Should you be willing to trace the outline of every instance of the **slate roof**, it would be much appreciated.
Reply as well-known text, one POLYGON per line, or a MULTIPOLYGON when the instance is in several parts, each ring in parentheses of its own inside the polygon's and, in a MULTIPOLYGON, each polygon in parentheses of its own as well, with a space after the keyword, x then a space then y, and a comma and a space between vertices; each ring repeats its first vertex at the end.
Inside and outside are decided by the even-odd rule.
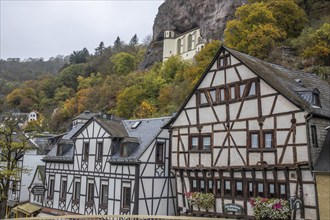
POLYGON ((72 163, 73 161, 74 146, 74 142, 71 139, 76 132, 78 132, 83 125, 84 124, 78 124, 76 125, 59 140, 58 143, 54 145, 54 146, 50 151, 43 159, 43 161, 48 162, 67 162, 72 163), (60 144, 69 145, 69 146, 65 148, 66 150, 66 152, 65 150, 61 156, 57 155, 57 149, 59 145, 62 145, 60 144))
POLYGON ((80 114, 73 119, 74 120, 79 119, 83 119, 88 120, 97 115, 97 113, 94 113, 87 110, 86 110, 80 114))
POLYGON ((144 152, 153 141, 156 137, 161 131, 163 126, 170 120, 170 117, 162 117, 160 118, 139 119, 131 120, 123 120, 123 123, 128 134, 131 141, 133 137, 134 143, 137 139, 139 144, 127 157, 121 157, 120 152, 116 152, 109 160, 111 162, 137 162, 144 152), (131 127, 138 121, 142 121, 135 129, 131 127))
POLYGON ((327 130, 327 134, 319 156, 314 167, 315 172, 321 172, 330 173, 330 127, 328 127, 327 130))
POLYGON ((113 136, 111 137, 128 137, 128 134, 124 126, 122 121, 120 120, 110 120, 105 118, 99 117, 94 117, 95 120, 105 129, 113 136))
POLYGON ((316 74, 290 70, 282 66, 270 63, 232 49, 222 46, 217 53, 185 101, 176 114, 164 127, 169 127, 176 119, 187 103, 194 94, 199 85, 208 73, 222 51, 226 50, 243 63, 253 72, 275 89, 291 101, 300 108, 319 116, 323 117, 330 118, 330 87, 328 83, 324 81, 318 76, 316 74), (312 102, 311 93, 316 89, 320 92, 321 108, 314 108, 312 102), (307 93, 301 94, 301 91, 308 91, 307 93))
POLYGON ((330 85, 315 74, 300 71, 296 71, 290 70, 282 66, 270 63, 251 56, 237 51, 229 48, 223 47, 242 62, 255 73, 261 78, 269 84, 283 95, 290 100, 299 107, 315 114, 326 117, 330 117, 330 85), (317 88, 320 93, 320 97, 321 103, 322 108, 314 108, 312 102, 311 93, 317 88), (301 95, 301 91, 305 91, 305 93, 301 95))

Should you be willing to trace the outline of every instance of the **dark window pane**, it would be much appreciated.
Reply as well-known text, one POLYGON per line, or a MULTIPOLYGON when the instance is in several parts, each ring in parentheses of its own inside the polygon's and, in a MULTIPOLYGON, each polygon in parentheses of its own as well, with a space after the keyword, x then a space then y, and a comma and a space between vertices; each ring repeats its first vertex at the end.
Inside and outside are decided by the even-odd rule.
POLYGON ((231 181, 227 180, 223 182, 226 184, 224 184, 225 186, 224 185, 225 189, 225 195, 231 195, 231 181))
POLYGON ((257 184, 258 188, 258 196, 263 197, 264 195, 264 187, 263 183, 259 183, 257 184))
POLYGON ((242 196, 243 194, 243 186, 242 181, 236 181, 236 195, 238 196, 242 196))
POLYGON ((102 160, 103 152, 103 143, 99 143, 101 142, 97 143, 97 160, 100 160, 98 161, 102 160))
POLYGON ((108 185, 102 185, 102 189, 101 187, 102 192, 101 197, 102 195, 101 200, 101 204, 107 204, 108 200, 108 185))
POLYGON ((62 180, 61 193, 61 198, 66 198, 67 183, 67 181, 66 180, 62 180))
POLYGON ((274 198, 275 196, 275 185, 273 183, 269 183, 269 196, 270 198, 274 198))
POLYGON ((311 126, 312 138, 312 143, 313 147, 317 147, 316 148, 318 147, 317 136, 317 130, 315 125, 313 125, 311 126))
POLYGON ((280 184, 280 198, 285 199, 286 199, 287 195, 286 194, 286 185, 284 184, 280 184))
POLYGON ((221 181, 219 180, 217 180, 217 194, 219 194, 220 196, 221 192, 221 181))
POLYGON ((162 143, 157 143, 156 148, 156 162, 158 163, 162 163, 164 162, 164 158, 163 154, 164 144, 162 143))
POLYGON ((74 198, 75 200, 79 200, 80 196, 80 182, 75 182, 75 189, 74 198))
POLYGON ((192 191, 197 191, 197 181, 198 180, 194 179, 192 181, 192 191))
POLYGON ((213 192, 213 180, 208 180, 208 192, 211 193, 213 192))
POLYGON ((131 192, 129 187, 123 187, 123 208, 129 208, 130 206, 130 202, 131 196, 130 194, 131 192))
POLYGON ((236 99, 235 92, 235 86, 231 86, 230 89, 230 99, 232 100, 236 99))
POLYGON ((248 191, 249 197, 253 197, 254 195, 253 188, 253 184, 254 183, 250 182, 248 184, 248 191))
POLYGON ((205 181, 204 180, 200 180, 200 192, 205 192, 206 191, 205 188, 205 181))

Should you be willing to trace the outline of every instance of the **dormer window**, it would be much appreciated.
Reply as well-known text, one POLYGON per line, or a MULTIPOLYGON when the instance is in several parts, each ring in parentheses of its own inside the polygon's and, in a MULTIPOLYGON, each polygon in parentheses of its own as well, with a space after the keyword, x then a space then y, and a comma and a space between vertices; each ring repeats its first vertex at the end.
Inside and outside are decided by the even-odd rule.
POLYGON ((130 128, 135 129, 140 125, 141 121, 136 121, 132 126, 132 127, 130 128))
POLYGON ((63 154, 63 146, 62 145, 58 145, 57 148, 57 156, 62 156, 63 154))
POLYGON ((321 107, 321 104, 319 94, 320 94, 318 90, 316 89, 315 88, 312 94, 312 101, 313 107, 321 107))
POLYGON ((127 157, 128 155, 128 147, 129 143, 122 143, 121 150, 121 156, 123 157, 127 157))

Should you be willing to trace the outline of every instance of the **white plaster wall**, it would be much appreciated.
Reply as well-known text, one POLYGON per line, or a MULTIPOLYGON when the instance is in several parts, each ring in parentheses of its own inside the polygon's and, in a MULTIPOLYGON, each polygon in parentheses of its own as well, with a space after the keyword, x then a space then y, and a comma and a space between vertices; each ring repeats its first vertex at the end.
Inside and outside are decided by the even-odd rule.
POLYGON ((220 71, 216 71, 214 79, 212 86, 217 86, 224 85, 225 83, 224 74, 224 70, 218 70, 220 71))
POLYGON ((28 187, 29 187, 31 183, 35 172, 38 165, 44 165, 44 161, 43 163, 41 160, 44 156, 45 155, 25 154, 23 158, 23 168, 28 170, 27 172, 23 172, 21 178, 20 194, 20 198, 19 201, 21 202, 28 201, 29 199, 29 192, 28 187))

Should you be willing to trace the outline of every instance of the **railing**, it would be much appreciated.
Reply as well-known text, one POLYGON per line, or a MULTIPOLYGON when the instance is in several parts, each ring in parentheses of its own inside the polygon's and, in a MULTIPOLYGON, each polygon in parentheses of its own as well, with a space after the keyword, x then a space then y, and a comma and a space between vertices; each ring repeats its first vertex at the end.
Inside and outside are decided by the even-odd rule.
POLYGON ((185 216, 158 216, 138 215, 66 215, 64 216, 47 216, 41 217, 21 218, 15 218, 15 220, 27 220, 25 219, 34 220, 49 220, 53 219, 58 220, 77 220, 81 219, 88 220, 194 220, 192 219, 199 220, 207 220, 216 219, 214 218, 199 217, 185 216))

